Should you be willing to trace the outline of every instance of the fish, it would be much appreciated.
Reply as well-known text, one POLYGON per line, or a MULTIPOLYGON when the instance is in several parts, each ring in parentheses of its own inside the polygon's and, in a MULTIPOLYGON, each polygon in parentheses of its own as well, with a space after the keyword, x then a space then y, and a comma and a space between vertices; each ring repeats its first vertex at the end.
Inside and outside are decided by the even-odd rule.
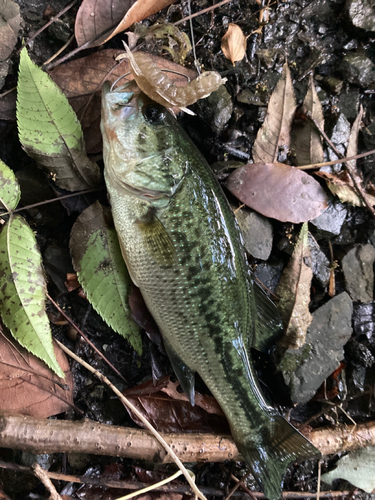
POLYGON ((168 356, 183 389, 193 405, 195 372, 199 374, 220 405, 228 420, 234 441, 268 500, 276 500, 281 497, 282 479, 290 462, 308 459, 319 455, 319 451, 269 404, 262 392, 251 360, 251 348, 262 344, 264 330, 269 332, 279 324, 274 305, 255 285, 250 273, 238 226, 222 190, 203 156, 168 110, 139 91, 122 89, 111 91, 107 83, 103 86, 101 127, 103 138, 104 175, 114 222, 124 260, 134 283, 139 289, 161 332, 168 356))

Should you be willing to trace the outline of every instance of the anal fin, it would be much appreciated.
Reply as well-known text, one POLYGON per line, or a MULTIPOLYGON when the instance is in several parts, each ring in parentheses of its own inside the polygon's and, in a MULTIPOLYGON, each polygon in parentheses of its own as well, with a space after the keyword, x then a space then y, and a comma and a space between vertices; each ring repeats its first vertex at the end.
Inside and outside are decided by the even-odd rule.
POLYGON ((181 386, 188 398, 193 407, 194 406, 195 398, 195 372, 188 367, 180 358, 167 340, 163 338, 166 351, 175 373, 179 381, 181 386))

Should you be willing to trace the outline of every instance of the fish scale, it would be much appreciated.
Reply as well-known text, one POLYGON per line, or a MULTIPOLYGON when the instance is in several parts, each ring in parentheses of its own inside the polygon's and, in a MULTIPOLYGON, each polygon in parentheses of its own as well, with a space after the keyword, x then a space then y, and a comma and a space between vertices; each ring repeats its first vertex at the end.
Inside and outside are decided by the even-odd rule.
POLYGON ((222 408, 228 419, 234 440, 268 499, 275 500, 280 497, 282 477, 291 461, 306 459, 318 454, 314 446, 276 412, 264 399, 252 366, 250 347, 255 338, 272 324, 272 320, 261 323, 258 311, 272 310, 264 297, 260 300, 249 277, 249 271, 238 228, 224 195, 205 160, 173 117, 163 108, 151 101, 143 94, 111 91, 105 86, 103 90, 102 117, 104 172, 115 225, 124 259, 134 283, 138 286, 148 307, 160 329, 170 358, 182 385, 193 403, 193 373, 198 372, 222 408))

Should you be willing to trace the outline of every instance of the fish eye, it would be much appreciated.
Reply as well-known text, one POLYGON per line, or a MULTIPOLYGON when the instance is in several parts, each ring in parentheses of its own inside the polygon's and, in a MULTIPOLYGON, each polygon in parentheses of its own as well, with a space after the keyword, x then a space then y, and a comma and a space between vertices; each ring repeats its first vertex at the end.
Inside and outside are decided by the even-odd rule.
POLYGON ((164 108, 155 103, 151 103, 153 104, 148 104, 143 107, 142 111, 143 115, 147 122, 148 122, 153 125, 155 125, 159 124, 163 122, 166 116, 166 114, 164 108))

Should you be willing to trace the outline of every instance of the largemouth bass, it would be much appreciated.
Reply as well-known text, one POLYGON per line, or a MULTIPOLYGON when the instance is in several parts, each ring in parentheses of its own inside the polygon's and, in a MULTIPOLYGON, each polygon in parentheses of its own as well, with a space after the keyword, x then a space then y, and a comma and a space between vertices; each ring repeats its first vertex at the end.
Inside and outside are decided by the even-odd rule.
POLYGON ((160 328, 170 359, 183 388, 194 403, 194 372, 199 373, 227 416, 235 443, 268 499, 277 500, 281 494, 282 477, 291 461, 306 459, 319 454, 318 450, 265 401, 252 367, 249 338, 254 338, 266 323, 261 321, 269 305, 262 301, 257 303, 237 225, 223 193, 205 160, 169 112, 143 94, 121 91, 109 92, 109 86, 104 85, 102 101, 102 121, 104 172, 114 220, 124 259, 134 283, 138 286, 149 309, 160 328))

